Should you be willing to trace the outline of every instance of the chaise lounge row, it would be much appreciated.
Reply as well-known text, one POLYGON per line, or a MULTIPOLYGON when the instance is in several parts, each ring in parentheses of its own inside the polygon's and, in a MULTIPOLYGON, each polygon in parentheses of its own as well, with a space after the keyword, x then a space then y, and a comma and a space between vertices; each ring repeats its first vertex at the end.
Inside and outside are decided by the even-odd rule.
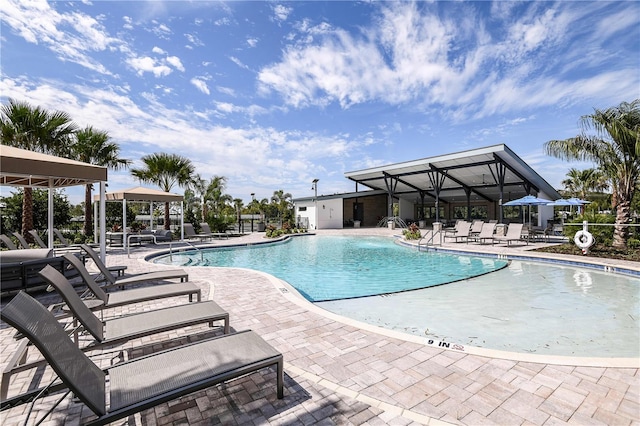
MULTIPOLYGON (((0 318, 12 326, 39 350, 44 359, 25 363, 26 355, 16 353, 11 361, 16 365, 2 373, 2 409, 33 397, 40 389, 6 399, 10 374, 48 363, 60 379, 47 392, 67 391, 63 398, 71 392, 97 415, 86 424, 106 424, 167 401, 268 367, 277 367, 277 397, 283 398, 284 376, 282 355, 253 331, 246 331, 230 334, 229 314, 213 301, 201 301, 200 288, 189 282, 157 285, 113 292, 105 292, 85 268, 81 260, 68 253, 64 258, 77 270, 95 299, 81 299, 71 284, 60 272, 49 266, 40 271, 40 276, 59 292, 74 320, 78 321, 90 338, 90 343, 80 346, 80 338, 74 332, 75 344, 56 317, 40 303, 24 292, 19 293, 0 311, 0 318), (135 338, 202 323, 213 326, 214 321, 224 321, 224 335, 176 347, 115 365, 102 371, 84 352, 99 350, 135 338), (177 295, 188 295, 190 303, 102 320, 90 311, 177 295), (192 295, 197 295, 198 301, 192 302, 192 295)), ((19 344, 19 350, 25 351, 28 343, 26 339, 19 344)), ((116 286, 123 282, 116 280, 116 286)))

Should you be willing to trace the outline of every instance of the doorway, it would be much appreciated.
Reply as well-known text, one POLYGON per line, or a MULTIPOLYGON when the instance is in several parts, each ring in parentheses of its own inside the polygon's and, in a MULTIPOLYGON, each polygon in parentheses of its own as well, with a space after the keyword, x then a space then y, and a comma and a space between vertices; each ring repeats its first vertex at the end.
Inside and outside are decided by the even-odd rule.
POLYGON ((356 221, 360 221, 362 224, 364 216, 363 203, 357 203, 357 202, 353 204, 353 220, 356 221))

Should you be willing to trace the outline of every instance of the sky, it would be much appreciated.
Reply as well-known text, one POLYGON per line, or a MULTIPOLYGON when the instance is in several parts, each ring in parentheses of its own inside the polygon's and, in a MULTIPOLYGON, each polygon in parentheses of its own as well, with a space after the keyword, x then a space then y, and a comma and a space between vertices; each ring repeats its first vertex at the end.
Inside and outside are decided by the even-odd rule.
MULTIPOLYGON (((106 131, 135 167, 142 167, 141 157, 154 153, 178 154, 190 159, 201 178, 226 177, 226 193, 250 203, 252 193, 261 200, 282 189, 296 198, 313 196, 312 179, 318 179, 318 196, 355 191, 355 184, 344 177, 345 172, 505 143, 555 188, 559 188, 570 167, 587 168, 593 164, 564 162, 545 155, 543 146, 548 140, 570 138, 580 133, 580 116, 640 98, 640 2, 570 1, 513 2, 509 1, 360 2, 350 1, 71 1, 3 0, 0 10, 0 101, 5 104, 9 98, 69 114, 78 126, 106 131)), ((141 185, 126 171, 109 171, 109 192, 141 185)), ((73 204, 83 201, 82 187, 65 190, 73 204)), ((182 194, 184 190, 176 186, 171 191, 182 194)))

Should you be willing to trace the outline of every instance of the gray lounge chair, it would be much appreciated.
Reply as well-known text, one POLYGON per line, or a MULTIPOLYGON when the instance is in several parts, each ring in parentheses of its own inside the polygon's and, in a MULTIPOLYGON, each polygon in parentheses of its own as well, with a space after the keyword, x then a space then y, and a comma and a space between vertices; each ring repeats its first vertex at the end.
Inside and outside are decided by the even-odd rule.
POLYGON ((21 233, 17 232, 13 232, 13 234, 18 241, 22 249, 31 249, 31 247, 30 245, 22 235, 21 233))
MULTIPOLYGON (((71 392, 98 417, 88 420, 87 425, 103 425, 191 393, 270 367, 276 367, 277 397, 281 400, 284 396, 284 379, 283 356, 252 330, 205 340, 159 352, 118 364, 103 371, 74 345, 58 322, 42 305, 25 293, 19 293, 0 313, 0 318, 15 328, 35 345, 63 383, 53 383, 50 392, 67 389, 61 400, 71 392)), ((49 415, 51 410, 45 413, 43 419, 49 415)))
MULTIPOLYGON (((197 302, 133 314, 102 321, 88 308, 66 278, 52 266, 48 265, 39 272, 40 276, 60 293, 69 310, 74 315, 74 327, 77 320, 95 340, 82 348, 83 351, 90 351, 125 342, 129 340, 168 331, 200 324, 207 323, 212 326, 215 321, 224 321, 224 334, 229 334, 229 314, 213 301, 197 302)), ((4 400, 8 392, 10 378, 13 374, 35 368, 42 365, 42 360, 37 360, 26 363, 28 347, 22 343, 3 370, 0 384, 0 398, 4 400)), ((78 332, 74 330, 74 336, 78 341, 78 332)))
POLYGON ((83 281, 96 299, 103 303, 98 305, 93 308, 107 308, 160 299, 185 295, 189 295, 189 302, 193 301, 193 297, 195 294, 199 303, 201 300, 201 289, 194 284, 188 282, 157 285, 107 293, 103 290, 93 278, 80 259, 76 256, 72 254, 67 254, 63 256, 79 273, 83 281))
POLYGON ((36 243, 41 248, 48 248, 48 247, 47 243, 45 243, 37 232, 36 230, 29 230, 28 232, 33 238, 36 243))
POLYGON ((142 337, 180 328, 205 323, 209 323, 211 327, 215 321, 224 320, 224 333, 229 333, 229 314, 213 301, 207 301, 174 306, 110 319, 102 321, 85 305, 68 280, 53 267, 47 266, 41 270, 39 274, 60 293, 74 317, 95 340, 95 342, 90 343, 88 349, 120 343, 135 338, 142 337))
POLYGON ((205 235, 209 235, 214 238, 227 239, 229 238, 229 235, 225 232, 212 232, 210 228, 208 223, 204 222, 199 224, 202 230, 202 234, 205 235))
POLYGON ((205 234, 203 233, 197 234, 192 224, 190 223, 184 223, 183 227, 185 236, 188 239, 200 239, 201 241, 205 239, 211 239, 213 235, 209 234, 205 234))
MULTIPOLYGON (((57 228, 53 228, 52 230, 55 236, 59 241, 60 244, 55 248, 75 249, 77 249, 82 244, 72 244, 68 242, 64 236, 57 228)), ((93 247, 97 247, 100 245, 96 244, 87 244, 93 247)))
POLYGON ((4 234, 0 234, 0 241, 10 250, 17 250, 18 248, 14 242, 12 241, 10 237, 4 234))
MULTIPOLYGON (((85 244, 81 244, 80 246, 93 261, 96 266, 99 270, 101 275, 107 282, 107 286, 118 286, 123 287, 129 284, 135 284, 147 281, 154 281, 172 279, 179 279, 182 281, 188 281, 188 273, 183 269, 174 269, 143 273, 127 277, 119 277, 113 275, 112 270, 116 268, 116 266, 107 267, 96 252, 89 246, 85 244)), ((125 268, 122 266, 117 266, 117 268, 125 268)))

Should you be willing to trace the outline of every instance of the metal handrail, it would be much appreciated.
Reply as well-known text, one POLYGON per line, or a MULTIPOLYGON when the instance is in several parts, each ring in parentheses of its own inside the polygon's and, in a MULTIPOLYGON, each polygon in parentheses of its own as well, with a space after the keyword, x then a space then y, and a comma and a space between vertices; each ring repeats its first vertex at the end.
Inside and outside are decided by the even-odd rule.
MULTIPOLYGON (((435 242, 433 242, 436 236, 437 235, 441 235, 442 231, 435 231, 431 230, 422 237, 420 239, 418 242, 418 250, 420 250, 421 245, 422 241, 426 238, 426 236, 430 234, 431 235, 430 237, 424 245, 428 248, 430 244, 435 246, 435 242)), ((440 241, 440 245, 442 244, 440 241)))
MULTIPOLYGON (((186 245, 190 246, 198 252, 200 253, 201 262, 203 262, 203 254, 202 250, 198 247, 194 245, 188 241, 184 240, 182 240, 186 245)), ((170 245, 170 251, 169 253, 170 261, 172 261, 172 251, 171 242, 170 245)))

